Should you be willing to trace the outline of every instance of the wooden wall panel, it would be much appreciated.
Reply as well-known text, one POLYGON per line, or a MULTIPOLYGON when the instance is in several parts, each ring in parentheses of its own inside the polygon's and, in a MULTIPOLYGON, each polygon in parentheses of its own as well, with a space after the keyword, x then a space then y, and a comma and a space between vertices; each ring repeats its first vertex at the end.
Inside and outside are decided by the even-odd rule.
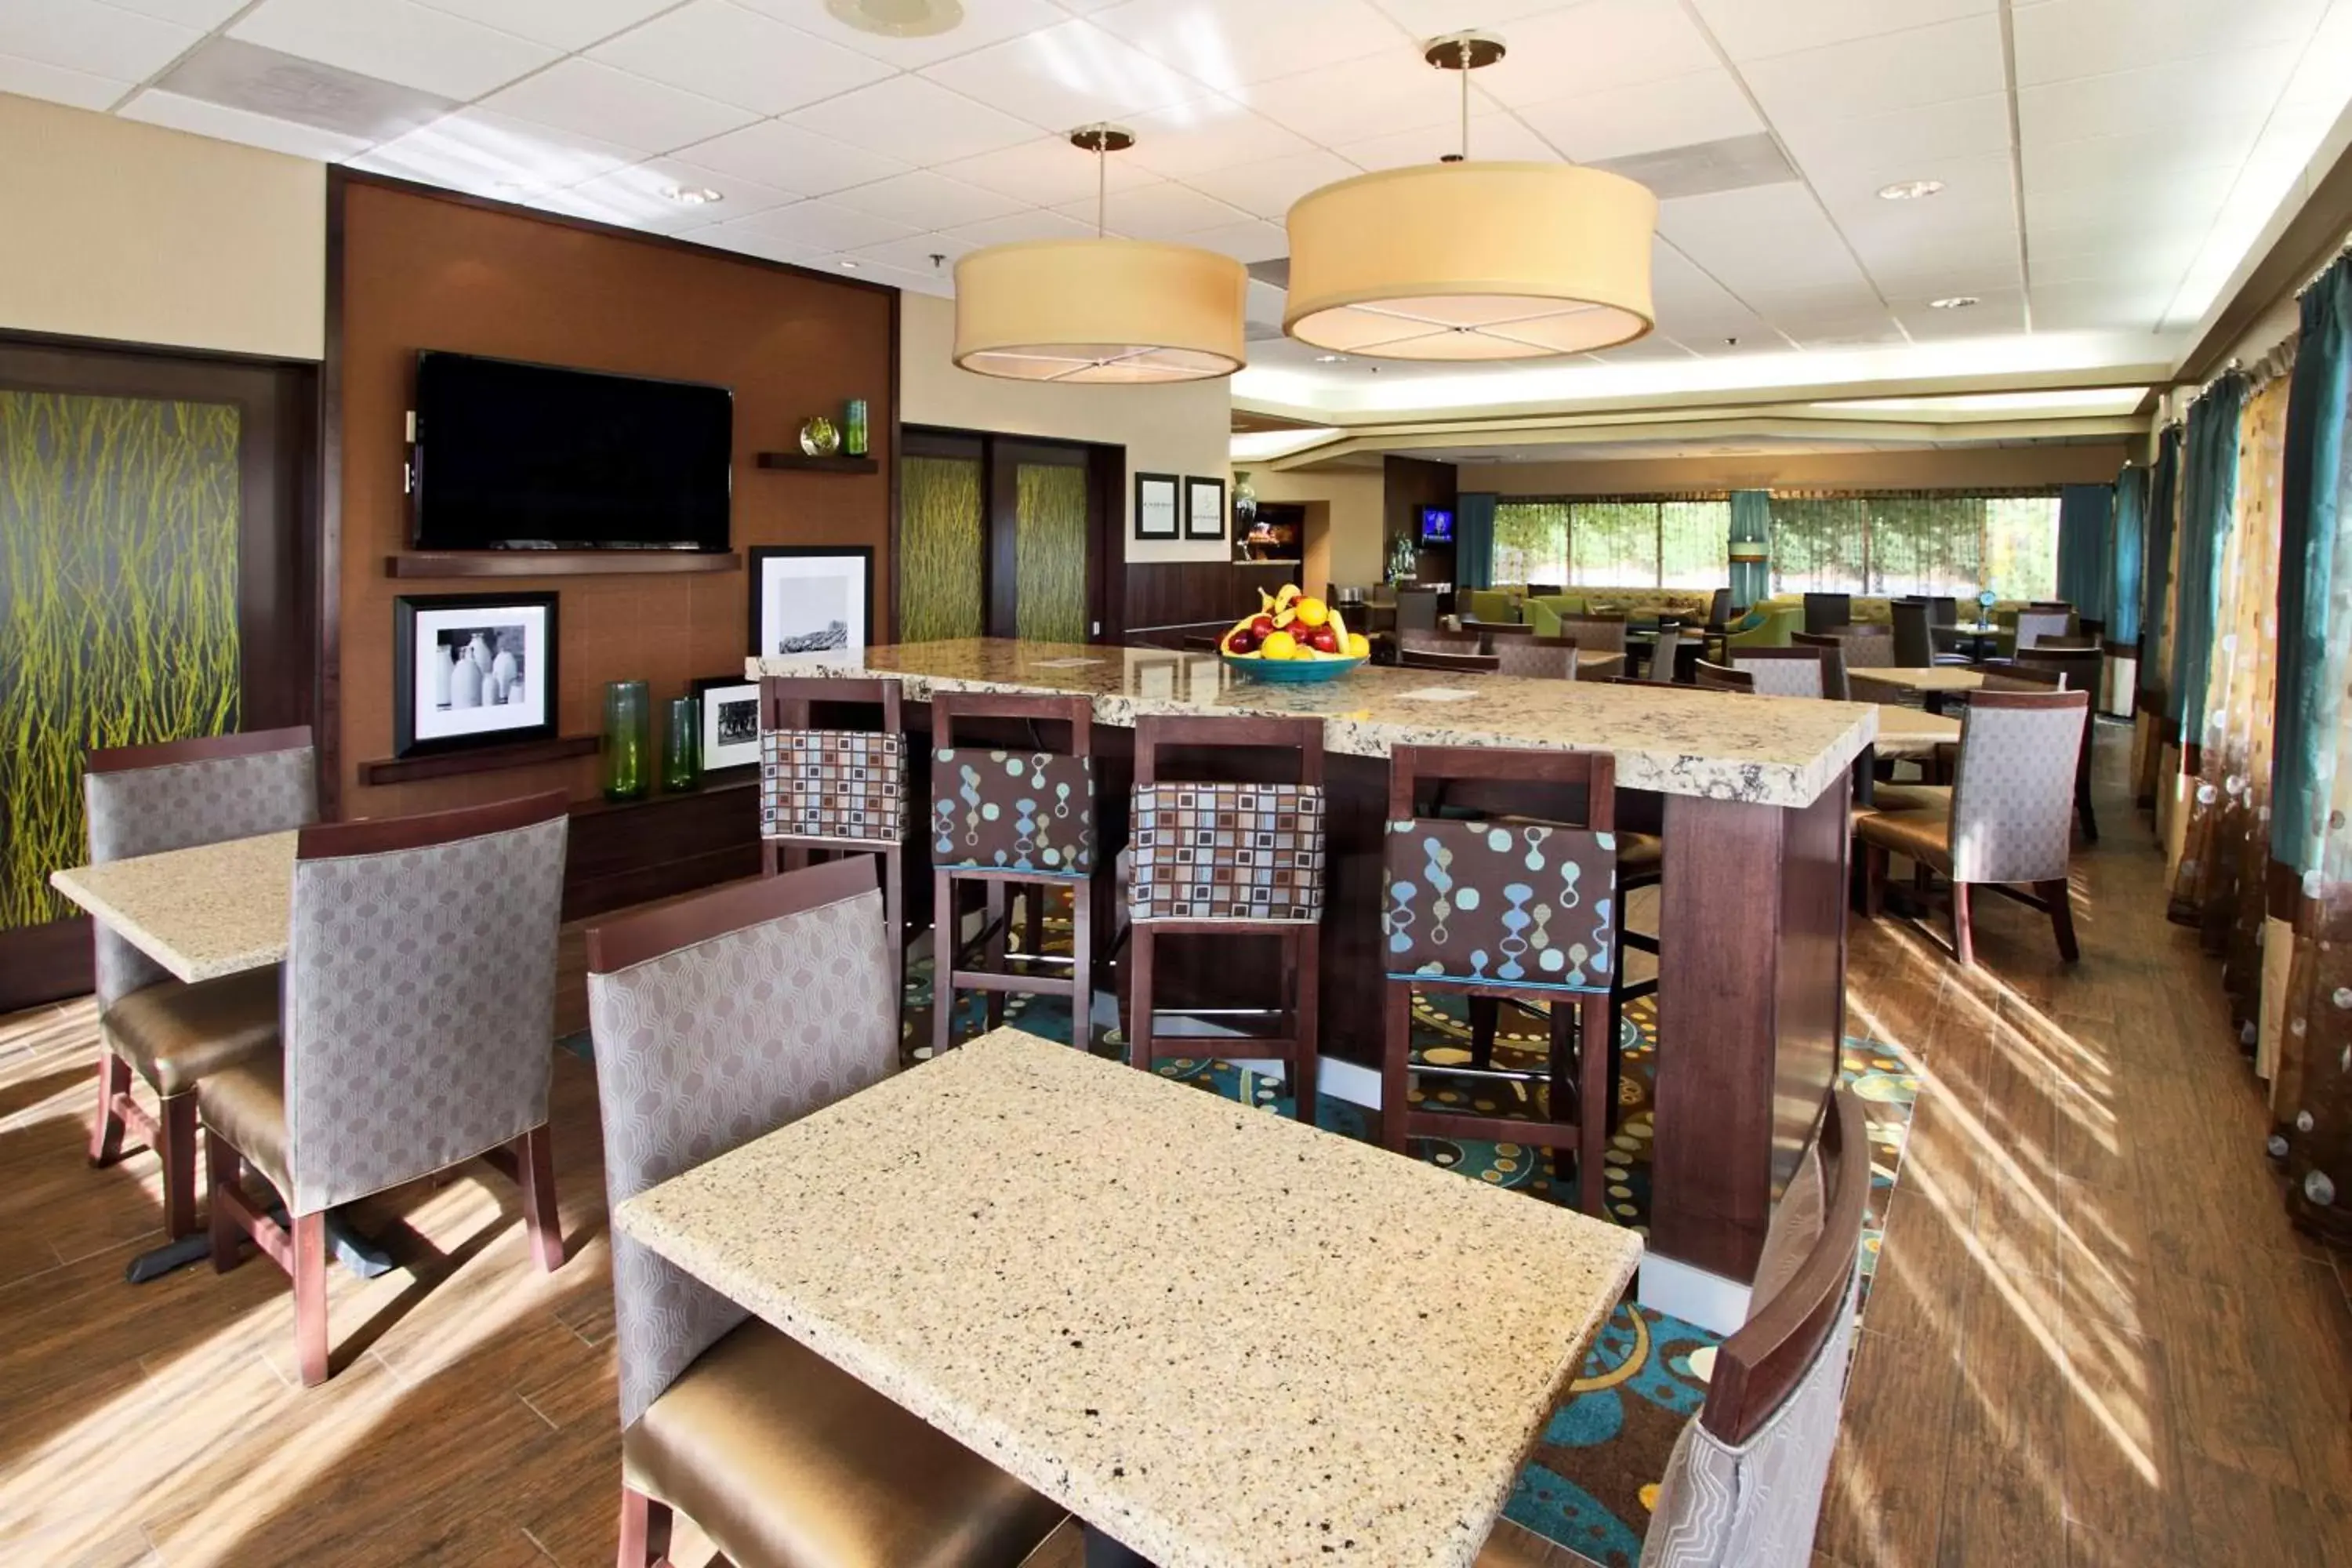
POLYGON ((1274 592, 1297 579, 1300 568, 1295 564, 1246 564, 1220 561, 1196 562, 1129 563, 1125 569, 1125 617, 1127 633, 1149 637, 1153 632, 1211 624, 1224 627, 1256 606, 1258 591, 1274 592))
POLYGON ((558 785, 582 800, 595 794, 595 759, 381 787, 360 784, 359 764, 392 754, 392 603, 398 595, 503 590, 560 594, 561 732, 591 734, 601 727, 601 688, 612 679, 646 679, 657 706, 700 677, 740 671, 749 641, 747 571, 698 575, 517 578, 492 583, 387 578, 383 558, 407 547, 408 501, 402 490, 404 412, 411 407, 415 353, 425 347, 731 386, 735 393, 732 544, 742 552, 762 544, 865 544, 876 551, 871 637, 885 639, 892 600, 889 570, 897 293, 868 284, 363 176, 338 176, 340 258, 331 368, 340 391, 340 626, 329 656, 338 674, 337 771, 345 816, 439 808, 558 785), (878 472, 871 476, 759 470, 756 452, 790 448, 806 415, 838 413, 849 397, 867 400, 878 472))
MULTIPOLYGON (((1394 540, 1402 536, 1418 541, 1420 509, 1423 506, 1456 507, 1458 500, 1457 469, 1454 464, 1388 455, 1383 463, 1384 492, 1383 562, 1394 540)), ((1423 582, 1457 583, 1455 546, 1448 545, 1417 552, 1417 578, 1423 582)))

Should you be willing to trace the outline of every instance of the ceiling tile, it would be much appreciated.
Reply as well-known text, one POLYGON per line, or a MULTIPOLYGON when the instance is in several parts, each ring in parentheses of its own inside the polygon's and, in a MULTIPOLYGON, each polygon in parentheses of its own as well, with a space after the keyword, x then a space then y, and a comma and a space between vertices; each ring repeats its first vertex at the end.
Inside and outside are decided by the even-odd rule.
POLYGON ((1584 163, 1749 134, 1765 130, 1734 77, 1718 67, 1647 84, 1580 93, 1548 102, 1521 105, 1519 116, 1564 156, 1584 163))
POLYGON ((580 49, 669 8, 678 0, 417 0, 427 8, 451 14, 568 51, 580 49))
POLYGON ((2024 296, 2021 290, 2007 290, 1979 295, 1979 305, 1960 310, 1936 310, 1920 299, 1898 299, 1893 302, 1896 316, 1913 338, 1923 341, 1998 336, 2025 331, 2024 296))
POLYGON ((767 121, 679 150, 678 156, 727 174, 811 197, 906 172, 907 163, 775 121, 767 121))
POLYGON ((1297 200, 1321 186, 1361 173, 1357 166, 1335 154, 1318 150, 1288 157, 1274 158, 1190 177, 1187 185, 1263 218, 1279 219, 1297 200))
POLYGON ((1024 205, 1004 195, 929 171, 919 170, 837 193, 833 198, 840 205, 909 226, 918 230, 942 229, 1008 215, 1024 205))
MULTIPOLYGON (((1251 214, 1173 182, 1162 182, 1125 193, 1108 203, 1108 227, 1110 233, 1134 238, 1165 240, 1197 230, 1245 222, 1251 214)), ((1055 209, 1070 219, 1091 226, 1096 218, 1096 203, 1090 198, 1055 209)))
POLYGON ((731 222, 693 230, 692 243, 710 246, 769 260, 794 264, 805 264, 824 254, 822 250, 800 244, 778 235, 755 232, 731 222))
POLYGON ((2018 5, 2013 16, 2017 73, 2020 85, 2039 85, 2277 43, 2303 44, 2328 7, 2326 0, 2043 0, 2018 5))
POLYGON ((2029 233, 2042 224, 2136 226, 2150 235, 2187 226, 2204 227, 2231 195, 2239 179, 2238 168, 2210 166, 2202 169, 2143 171, 2137 178, 2063 186, 2029 184, 2024 206, 2029 233))
MULTIPOLYGON (((1375 170, 1436 163, 1461 150, 1459 124, 1441 122, 1347 143, 1337 148, 1339 154, 1363 169, 1375 170)), ((1499 111, 1473 115, 1468 140, 1472 157, 1483 160, 1551 162, 1559 156, 1555 149, 1515 115, 1499 111)))
POLYGON ((908 71, 1066 21, 1066 12, 1045 0, 962 0, 963 20, 950 31, 924 37, 889 38, 852 27, 831 16, 824 0, 739 0, 743 5, 814 35, 908 71))
POLYGON ((278 50, 461 100, 477 98, 559 58, 549 47, 404 0, 265 0, 228 29, 231 36, 278 50))
POLYGON ((1245 264, 1282 257, 1287 252, 1287 237, 1281 224, 1254 219, 1187 233, 1175 237, 1183 244, 1224 254, 1245 264))
POLYGON ((951 289, 953 262, 979 247, 972 243, 941 232, 929 232, 857 247, 850 253, 855 258, 919 276, 934 277, 941 286, 951 289), (931 258, 935 256, 944 258, 935 266, 931 258))
POLYGON ((756 183, 678 159, 656 159, 625 167, 572 186, 572 194, 602 208, 604 220, 656 232, 677 233, 738 219, 800 199, 793 192, 756 183), (716 193, 720 199, 698 205, 677 201, 673 192, 716 193))
POLYGON ((714 226, 712 234, 742 233, 767 236, 801 249, 820 252, 849 250, 919 232, 912 226, 844 207, 830 198, 786 205, 714 226))
POLYGON ((1903 150, 1899 142, 1884 148, 1858 135, 1850 148, 1834 156, 1817 156, 1801 161, 1801 172, 1834 215, 1909 221, 1947 221, 1954 212, 2009 211, 2015 197, 2015 174, 2011 157, 2006 147, 1962 157, 1923 158, 1903 150), (1928 197, 1905 201, 1885 201, 1877 193, 1892 184, 1916 180, 1940 181, 1944 189, 1928 197))
POLYGON ((2352 90, 2352 5, 2339 5, 2331 9, 2306 46, 2304 56, 2281 101, 2287 106, 2315 102, 2332 108, 2342 106, 2352 90))
POLYGON ((1203 95, 1205 88, 1087 23, 1072 20, 923 68, 922 77, 983 104, 1052 130, 1067 130, 1097 121, 1119 121, 1203 95))
POLYGON ((1042 126, 1001 112, 921 77, 900 75, 794 112, 786 117, 789 123, 910 164, 932 165, 1007 147, 1034 138, 1042 126))
POLYGON ((284 120, 373 145, 407 134, 441 118, 460 106, 449 98, 225 36, 215 36, 185 55, 152 82, 155 88, 177 96, 274 120, 284 120))
POLYGON ((0 92, 12 93, 91 110, 105 110, 135 86, 131 79, 110 78, 0 53, 0 92))
POLYGON ((1741 67, 1744 78, 1776 126, 1854 119, 1889 113, 1950 100, 2001 94, 2007 89, 2004 60, 1998 18, 1986 15, 1749 62, 1741 67))
POLYGON ((1313 143, 1228 98, 1212 96, 1200 98, 1123 121, 1137 134, 1137 144, 1114 161, 1133 163, 1160 175, 1179 178, 1311 151, 1313 143))
POLYGON ((1373 0, 1373 4, 1412 38, 1426 38, 1463 30, 1494 29, 1581 4, 1586 0, 1373 0))
POLYGON ((2018 97, 2021 132, 2027 144, 2231 121, 2243 115, 2248 104, 2268 104, 2279 95, 2296 66, 2298 51, 2294 46, 2275 45, 2064 82, 2021 87, 2018 97))
POLYGON ((1573 91, 1608 89, 1667 79, 1720 67, 1714 49, 1677 0, 1590 0, 1585 4, 1515 23, 1506 36, 1509 52, 1502 61, 1474 73, 1477 85, 1498 101, 1511 106, 1554 101, 1573 91))
POLYGON ((1410 40, 1398 26, 1363 0, 1282 0, 1271 5, 1263 0, 1129 0, 1091 15, 1093 24, 1133 45, 1165 64, 1219 91, 1383 51, 1410 48, 1410 40))
POLYGON ((11 0, 0 8, 0 54, 89 77, 125 81, 143 80, 202 38, 200 30, 82 0, 11 0))
POLYGON ((952 298, 952 274, 943 269, 936 272, 928 268, 919 272, 865 259, 862 252, 846 252, 813 258, 802 264, 817 269, 850 271, 865 281, 891 286, 902 290, 946 298, 952 298))
POLYGON ((105 0, 115 8, 205 31, 213 30, 242 9, 248 0, 105 0))
MULTIPOLYGON (((1251 85, 1239 96, 1259 113, 1309 140, 1329 147, 1428 127, 1458 125, 1460 110, 1456 80, 1434 71, 1408 49, 1375 55, 1251 85)), ((1474 118, 1496 107, 1474 84, 1472 110, 1474 118)))
MULTIPOLYGON (((1790 155, 1805 174, 1828 187, 1856 177, 1855 172, 1885 167, 1924 166, 1990 154, 2007 158, 2011 143, 2009 105, 2005 92, 1997 91, 1858 119, 1778 124, 1775 128, 1790 155)), ((1894 174, 1889 180, 1913 176, 1894 174)))
POLYGON ((2111 280, 2090 283, 2036 284, 2031 294, 2034 328, 2038 331, 2134 329, 2146 330, 2161 315, 2170 299, 2177 279, 2151 279, 2133 286, 2111 280))
POLYGON ((1087 237, 1096 233, 1091 220, 1082 223, 1055 211, 1031 210, 948 230, 950 236, 975 247, 1029 240, 1087 237))
POLYGON ((1693 0, 1707 27, 1734 61, 1753 60, 1971 16, 1993 15, 1999 0, 1693 0))
MULTIPOLYGON (((940 165, 938 172, 1031 205, 1053 206, 1082 198, 1097 189, 1097 158, 1061 137, 1039 137, 1011 147, 940 165)), ((1108 158, 1103 168, 1108 190, 1115 192, 1154 182, 1157 177, 1132 161, 1131 153, 1108 158)))
MULTIPOLYGON (((2070 284, 2147 285, 2177 283, 2193 261, 2199 247, 2194 240, 2169 244, 2120 243, 2105 248, 2079 248, 2067 255, 2047 254, 2037 244, 2031 260, 2033 288, 2070 284)), ((2084 243, 2079 230, 2074 243, 2079 247, 2084 243)))
POLYGON ((719 135, 756 118, 751 111, 575 56, 490 97, 485 103, 491 110, 557 128, 598 136, 649 153, 668 152, 719 135))
POLYGON ((355 167, 478 194, 512 197, 520 193, 563 188, 613 171, 635 160, 639 151, 587 135, 520 120, 484 109, 468 107, 350 160, 355 167))
POLYGON ((891 75, 891 68, 722 0, 694 0, 689 4, 596 47, 591 58, 663 83, 772 116, 891 75))
POLYGON ((1785 184, 1725 192, 1667 202, 1661 208, 1660 234, 1728 289, 1744 299, 1748 289, 1781 289, 1862 285, 1863 276, 1839 235, 1804 186, 1785 184), (1758 243, 1765 234, 1773 237, 1769 246, 1758 243))
POLYGON ((126 118, 321 162, 341 162, 365 151, 372 143, 365 140, 170 92, 144 90, 117 112, 126 118))

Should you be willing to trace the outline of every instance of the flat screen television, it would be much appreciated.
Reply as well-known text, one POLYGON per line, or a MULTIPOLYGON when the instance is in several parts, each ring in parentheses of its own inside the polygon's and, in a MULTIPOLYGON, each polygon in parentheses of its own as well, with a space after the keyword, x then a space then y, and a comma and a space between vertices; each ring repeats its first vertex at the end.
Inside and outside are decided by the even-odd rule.
POLYGON ((1453 509, 1424 505, 1420 510, 1421 527, 1420 542, 1424 546, 1445 545, 1454 542, 1454 513, 1453 509))
POLYGON ((412 479, 413 544, 423 550, 630 549, 715 552, 729 548, 733 394, 725 386, 649 379, 427 350, 418 353, 412 479))

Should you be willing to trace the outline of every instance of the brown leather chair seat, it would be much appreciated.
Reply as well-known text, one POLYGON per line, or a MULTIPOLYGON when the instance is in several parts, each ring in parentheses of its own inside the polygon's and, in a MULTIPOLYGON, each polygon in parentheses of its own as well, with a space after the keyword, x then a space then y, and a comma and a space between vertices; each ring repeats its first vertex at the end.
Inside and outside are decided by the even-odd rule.
POLYGON ((289 1193, 287 1117, 283 1085, 284 1063, 282 1046, 251 1055, 204 1078, 197 1086, 199 1114, 205 1126, 233 1146, 284 1195, 289 1193))
POLYGON ((275 1048, 279 1039, 279 968, 273 966, 190 984, 169 981, 126 994, 104 1013, 100 1026, 115 1048, 160 1095, 178 1095, 195 1087, 199 1079, 265 1048, 275 1048))
POLYGON ((1951 818, 1947 812, 1926 810, 1888 810, 1868 816, 1855 824, 1855 830, 1864 842, 1942 870, 1950 866, 1951 818))
POLYGON ((1926 811, 1949 816, 1953 792, 1949 785, 1941 785, 1881 783, 1874 786, 1872 804, 1881 812, 1926 811))
POLYGON ((1066 1515, 1063 1510, 784 1334, 755 1319, 736 1329, 701 1354, 622 1436, 625 1483, 690 1517, 740 1568, 1014 1568, 1066 1515))

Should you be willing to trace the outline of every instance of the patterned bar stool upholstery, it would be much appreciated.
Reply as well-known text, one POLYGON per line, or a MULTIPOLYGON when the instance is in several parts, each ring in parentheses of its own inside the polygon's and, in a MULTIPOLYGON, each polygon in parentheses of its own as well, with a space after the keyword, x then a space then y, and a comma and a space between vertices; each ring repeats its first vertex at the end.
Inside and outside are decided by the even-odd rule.
POLYGON ((1453 1136, 1528 1142, 1552 1148, 1557 1179, 1567 1181, 1567 1152, 1576 1152, 1580 1205, 1590 1214, 1604 1213, 1601 1165, 1613 1088, 1607 1033, 1621 946, 1612 758, 1605 753, 1482 748, 1398 747, 1391 755, 1382 907, 1387 984, 1381 1122, 1386 1146, 1402 1153, 1412 1136, 1453 1136), (1421 1068, 1411 1053, 1412 996, 1416 986, 1490 1001, 1541 1002, 1549 1005, 1550 1057, 1547 1074, 1474 1064, 1469 1069, 1421 1068), (1581 818, 1548 807, 1541 821, 1525 817, 1471 820, 1420 813, 1422 801, 1459 782, 1518 784, 1583 794, 1581 818), (1442 1112, 1412 1104, 1413 1075, 1423 1071, 1549 1087, 1544 1112, 1532 1119, 1442 1112))
POLYGON ((1091 704, 1087 699, 940 692, 931 698, 931 856, 935 877, 933 1052, 940 1055, 951 1047, 958 991, 986 992, 988 1027, 1002 1024, 1004 993, 1066 995, 1071 999, 1074 1044, 1085 1049, 1093 993, 1093 889, 1097 878, 1091 704), (958 741, 957 728, 992 720, 1027 721, 1033 732, 1040 722, 1066 727, 1066 751, 967 747, 958 741), (1073 940, 1069 975, 1063 979, 1033 973, 1046 959, 1042 951, 1044 896, 1057 885, 1072 895, 1073 940), (985 967, 964 968, 970 947, 961 933, 958 886, 977 882, 984 888, 984 926, 978 942, 985 967), (1028 974, 1008 973, 1009 893, 1018 888, 1029 913, 1028 974))
POLYGON ((859 678, 766 677, 761 682, 762 866, 765 876, 806 866, 814 859, 866 852, 880 858, 886 920, 893 955, 904 952, 903 852, 907 818, 906 745, 900 687, 897 681, 859 678), (818 705, 851 705, 879 710, 879 728, 872 731, 817 727, 813 711, 818 705))
POLYGON ((1301 1121, 1312 1123, 1316 1115, 1321 912, 1324 899, 1326 816, 1320 719, 1147 717, 1137 723, 1130 824, 1129 969, 1127 1031, 1132 1065, 1148 1069, 1158 1058, 1206 1055, 1282 1059, 1301 1121), (1164 1036, 1157 1031, 1154 972, 1157 945, 1164 937, 1267 936, 1280 942, 1287 990, 1287 1033, 1248 1037, 1164 1036), (1287 752, 1296 756, 1295 782, 1274 784, 1177 781, 1164 777, 1166 752, 1193 748, 1287 752))
MULTIPOLYGON (((156 1152, 163 1166, 164 1227, 174 1241, 196 1231, 197 1082, 207 1074, 278 1042, 280 971, 277 965, 191 984, 173 979, 129 942, 93 921, 96 987, 100 1012, 100 1102, 89 1153, 90 1163, 103 1167, 120 1159, 126 1127, 156 1152), (131 1095, 133 1071, 158 1098, 158 1110, 152 1116, 131 1095)), ((316 821, 315 755, 308 726, 92 752, 85 763, 84 788, 90 859, 95 863, 297 829, 316 821)))

